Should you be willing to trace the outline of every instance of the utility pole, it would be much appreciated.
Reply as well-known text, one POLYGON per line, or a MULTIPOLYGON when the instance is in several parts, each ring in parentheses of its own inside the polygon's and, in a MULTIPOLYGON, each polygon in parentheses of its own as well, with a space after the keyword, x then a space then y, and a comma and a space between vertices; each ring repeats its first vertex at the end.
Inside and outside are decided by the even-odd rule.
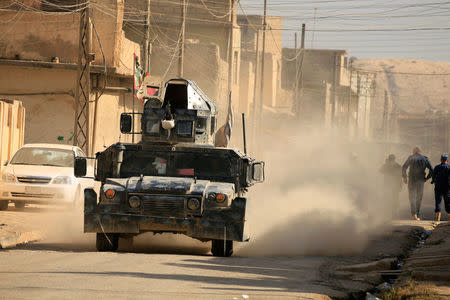
POLYGON ((258 82, 260 54, 260 31, 258 28, 256 31, 256 45, 255 66, 254 88, 253 95, 252 120, 252 133, 251 140, 252 138, 253 147, 255 148, 254 142, 255 144, 256 138, 257 130, 256 130, 258 122, 257 116, 257 112, 258 106, 257 107, 258 99, 258 82))
POLYGON ((312 40, 311 47, 313 50, 314 46, 314 39, 315 35, 316 23, 316 18, 317 8, 314 8, 314 20, 313 25, 312 40))
POLYGON ((179 42, 179 60, 178 73, 178 77, 181 78, 184 76, 184 61, 185 41, 185 31, 186 17, 187 5, 186 0, 180 0, 182 5, 181 10, 181 18, 182 22, 181 29, 181 34, 179 42))
POLYGON ((304 49, 305 47, 305 37, 306 25, 304 22, 302 25, 301 41, 301 49, 304 49))
POLYGON ((387 90, 385 90, 384 99, 383 118, 383 136, 385 145, 385 152, 386 152, 390 149, 387 149, 388 142, 389 128, 388 124, 389 120, 388 118, 389 110, 389 98, 387 90))
POLYGON ((261 72, 260 95, 260 101, 258 111, 258 130, 261 131, 261 129, 263 118, 262 113, 263 115, 264 93, 264 85, 265 57, 266 38, 267 22, 267 0, 264 0, 264 9, 263 26, 262 47, 262 51, 261 72))
POLYGON ((91 52, 91 34, 90 13, 89 0, 85 0, 85 8, 80 13, 79 47, 78 52, 78 58, 77 77, 75 93, 75 114, 74 127, 73 144, 83 149, 87 155, 90 155, 91 148, 89 142, 90 142, 89 119, 90 85, 90 64, 93 59, 93 55, 91 52))
POLYGON ((300 114, 301 110, 302 102, 301 100, 303 96, 303 74, 302 69, 304 58, 305 37, 306 27, 305 23, 302 24, 301 42, 300 49, 300 53, 296 53, 298 56, 296 60, 296 82, 297 84, 295 94, 296 92, 296 95, 297 117, 300 118, 300 114), (298 91, 300 86, 300 92, 298 91))
POLYGON ((150 34, 149 30, 150 26, 150 4, 151 0, 147 0, 147 10, 146 19, 144 25, 144 40, 143 44, 144 54, 144 70, 146 73, 151 71, 150 70, 150 34))
POLYGON ((237 66, 237 61, 235 63, 233 57, 234 55, 233 43, 234 35, 234 0, 232 0, 231 3, 231 20, 229 37, 228 48, 228 95, 232 95, 233 76, 233 72, 234 62, 237 66))
POLYGON ((294 50, 295 58, 295 70, 294 85, 293 102, 294 112, 298 117, 299 112, 298 93, 299 73, 299 66, 298 61, 299 63, 298 55, 299 57, 298 48, 298 42, 297 44, 298 36, 296 31, 295 33, 295 43, 294 47, 295 51, 294 50))

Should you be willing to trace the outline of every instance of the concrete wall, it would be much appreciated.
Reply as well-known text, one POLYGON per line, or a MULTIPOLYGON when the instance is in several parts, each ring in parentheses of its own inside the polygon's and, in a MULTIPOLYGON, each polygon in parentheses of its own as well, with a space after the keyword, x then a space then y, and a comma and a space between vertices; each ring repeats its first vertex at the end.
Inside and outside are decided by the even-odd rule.
POLYGON ((23 145, 24 141, 25 117, 25 110, 20 101, 12 100, 0 99, 0 172, 2 171, 5 161, 9 161, 17 150, 23 145))
MULTIPOLYGON (((0 97, 12 97, 21 101, 26 110, 26 129, 24 139, 25 143, 55 143, 72 144, 75 114, 74 107, 74 93, 76 70, 36 68, 30 68, 0 65, 0 97)), ((98 124, 94 147, 94 152, 104 149, 103 145, 107 146, 120 140, 124 142, 131 142, 131 136, 121 136, 119 126, 120 112, 131 111, 132 103, 131 93, 106 91, 98 102, 97 110, 98 124)), ((119 85, 131 87, 132 79, 124 80, 109 78, 109 86, 119 85)), ((91 117, 91 133, 94 111, 95 103, 91 103, 90 109, 91 117)), ((135 103, 136 111, 141 111, 143 106, 139 103, 135 103)), ((95 99, 93 94, 90 99, 95 99)))
MULTIPOLYGON (((0 31, 2 35, 0 42, 0 58, 43 61, 51 61, 53 57, 58 57, 60 62, 76 63, 78 59, 79 25, 79 13, 68 14, 64 13, 43 14, 39 12, 25 11, 20 13, 14 12, 3 12, 0 16, 0 31)), ((100 39, 108 66, 117 68, 119 74, 132 75, 133 52, 140 51, 139 45, 126 39, 122 30, 123 16, 123 0, 104 0, 92 10, 92 17, 100 39)), ((99 65, 103 64, 102 52, 95 32, 92 29, 92 52, 96 54, 94 64, 99 65)))

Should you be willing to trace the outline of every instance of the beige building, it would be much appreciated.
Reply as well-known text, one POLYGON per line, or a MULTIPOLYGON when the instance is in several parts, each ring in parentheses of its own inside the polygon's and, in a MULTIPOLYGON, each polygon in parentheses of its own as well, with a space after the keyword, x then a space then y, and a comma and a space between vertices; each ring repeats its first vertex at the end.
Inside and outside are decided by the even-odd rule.
MULTIPOLYGON (((320 49, 303 49, 298 56, 298 62, 284 62, 282 80, 283 88, 292 90, 296 87, 295 80, 298 79, 298 92, 291 95, 297 95, 297 99, 293 99, 293 109, 300 121, 309 126, 332 126, 348 130, 349 136, 369 137, 371 133, 371 117, 372 101, 374 94, 375 74, 366 72, 353 71, 349 63, 346 50, 320 49)), ((295 57, 299 50, 284 48, 283 52, 284 56, 295 57)))
MULTIPOLYGON (((2 36, 0 42, 0 96, 21 100, 26 110, 25 143, 39 142, 72 144, 75 113, 75 93, 77 70, 79 26, 79 14, 65 11, 59 11, 48 1, 41 5, 38 1, 32 1, 33 7, 28 6, 31 1, 22 1, 23 5, 16 11, 5 12, 0 15, 0 31, 2 36)), ((95 99, 96 94, 103 93, 97 102, 91 101, 90 108, 92 154, 117 141, 131 141, 131 136, 121 136, 119 128, 119 117, 121 112, 131 111, 133 105, 130 91, 132 87, 133 53, 139 53, 140 46, 126 37, 123 29, 124 3, 120 0, 106 0, 92 4, 92 18, 98 37, 93 29, 92 51, 95 55, 95 60, 91 65, 91 100, 95 99), (103 50, 108 75, 105 80, 102 52, 103 50)), ((136 103, 136 109, 140 110, 141 104, 136 103)), ((10 1, 1 1, 3 6, 10 1)))
MULTIPOLYGON (((242 46, 241 63, 241 72, 240 81, 241 85, 240 92, 240 110, 247 113, 255 111, 256 106, 254 100, 256 97, 256 103, 260 102, 260 96, 262 49, 263 16, 259 15, 238 15, 238 23, 241 28, 241 42, 242 46)), ((282 74, 281 69, 283 60, 281 51, 282 43, 282 17, 268 16, 267 21, 266 42, 264 60, 264 77, 263 100, 265 108, 270 110, 287 106, 286 97, 281 97, 282 93, 281 78, 282 74)))
POLYGON ((25 110, 20 101, 7 99, 0 99, 0 171, 3 169, 5 162, 10 161, 16 150, 23 146, 24 140, 25 118, 25 110))

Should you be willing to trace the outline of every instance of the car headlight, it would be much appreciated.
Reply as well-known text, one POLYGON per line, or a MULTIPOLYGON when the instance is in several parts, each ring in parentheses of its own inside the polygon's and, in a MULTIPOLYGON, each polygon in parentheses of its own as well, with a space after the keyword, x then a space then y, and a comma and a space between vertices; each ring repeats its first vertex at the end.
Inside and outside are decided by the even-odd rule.
POLYGON ((12 174, 8 173, 4 173, 2 176, 2 181, 7 182, 16 182, 16 177, 12 174))
POLYGON ((187 206, 189 210, 199 210, 200 208, 200 201, 196 198, 190 198, 189 200, 188 198, 187 206))
POLYGON ((58 176, 54 178, 52 182, 54 184, 71 184, 72 182, 72 180, 70 176, 58 176))
POLYGON ((141 205, 141 201, 140 197, 136 196, 130 196, 128 200, 130 207, 135 209, 140 207, 141 205))

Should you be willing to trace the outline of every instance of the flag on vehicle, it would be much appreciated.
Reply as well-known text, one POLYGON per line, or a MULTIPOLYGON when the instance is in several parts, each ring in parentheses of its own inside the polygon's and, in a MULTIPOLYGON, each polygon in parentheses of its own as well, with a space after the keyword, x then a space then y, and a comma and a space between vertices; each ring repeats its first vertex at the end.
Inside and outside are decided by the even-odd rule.
POLYGON ((231 91, 229 95, 228 111, 227 118, 225 123, 222 127, 218 129, 215 135, 215 146, 218 147, 227 147, 231 138, 232 130, 234 119, 232 104, 232 102, 231 91))

